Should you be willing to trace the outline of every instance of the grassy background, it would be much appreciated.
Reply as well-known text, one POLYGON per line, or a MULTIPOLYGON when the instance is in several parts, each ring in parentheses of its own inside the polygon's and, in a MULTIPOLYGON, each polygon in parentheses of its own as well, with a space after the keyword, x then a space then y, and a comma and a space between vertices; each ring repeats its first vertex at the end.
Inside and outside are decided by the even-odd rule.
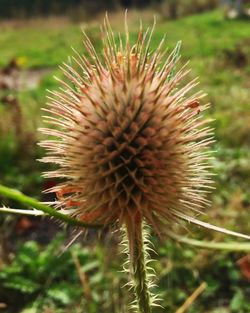
MULTIPOLYGON (((217 142, 213 147, 217 151, 214 163, 217 190, 212 195, 213 203, 206 220, 239 231, 249 233, 250 184, 250 117, 249 113, 250 107, 250 23, 246 21, 224 19, 221 11, 213 11, 208 13, 193 15, 174 21, 158 21, 152 45, 154 49, 166 32, 170 49, 174 46, 178 40, 182 40, 182 63, 190 59, 191 78, 199 76, 202 89, 209 94, 207 99, 212 105, 208 115, 216 119, 214 125, 217 142)), ((74 245, 65 253, 59 257, 61 248, 69 236, 66 231, 61 230, 61 235, 57 237, 48 245, 40 241, 30 241, 39 227, 36 225, 24 231, 20 225, 20 221, 13 217, 1 218, 1 233, 11 242, 6 249, 9 264, 2 260, 0 276, 0 302, 7 302, 6 312, 88 312, 127 313, 128 295, 125 288, 120 288, 126 281, 126 275, 118 272, 123 257, 118 253, 115 240, 102 239, 98 244, 90 238, 81 245, 74 245), (81 287, 76 260, 80 262, 82 269, 85 273, 85 281, 81 287), (114 250, 116 258, 110 256, 110 249, 114 250)), ((24 71, 48 68, 52 71, 43 77, 37 88, 12 92, 18 97, 22 113, 14 118, 13 108, 0 102, 0 182, 9 186, 18 188, 31 195, 39 197, 46 184, 39 173, 45 168, 35 160, 44 153, 35 144, 41 138, 36 129, 41 125, 41 108, 46 101, 46 89, 56 88, 57 84, 52 75, 60 75, 57 66, 68 58, 72 46, 82 51, 82 40, 80 28, 84 27, 98 49, 100 49, 99 18, 86 24, 73 24, 64 19, 31 20, 27 22, 8 22, 0 23, 0 66, 4 66, 13 58, 21 59, 24 71), (15 131, 17 124, 21 129, 21 133, 15 131)), ((199 250, 169 242, 160 243, 154 238, 158 255, 153 255, 159 262, 153 263, 157 273, 158 292, 162 294, 164 309, 159 308, 154 312, 174 312, 204 280, 207 284, 207 289, 189 309, 189 313, 227 313, 231 312, 250 313, 250 283, 242 276, 236 261, 245 254, 236 253, 226 254, 199 250)), ((139 12, 134 11, 129 14, 129 24, 133 34, 137 32, 139 12)), ((122 13, 113 13, 110 18, 115 30, 123 30, 120 21, 124 18, 122 13)), ((201 232, 197 230, 196 237, 222 239, 222 235, 201 232)), ((153 14, 146 11, 143 16, 146 25, 151 23, 153 14)), ((1 91, 0 96, 4 96, 8 91, 1 91)))

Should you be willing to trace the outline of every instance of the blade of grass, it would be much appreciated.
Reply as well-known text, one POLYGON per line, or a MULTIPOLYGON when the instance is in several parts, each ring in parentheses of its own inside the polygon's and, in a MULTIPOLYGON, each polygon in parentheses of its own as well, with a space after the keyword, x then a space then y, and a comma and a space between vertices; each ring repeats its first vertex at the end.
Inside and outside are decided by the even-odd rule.
POLYGON ((29 215, 38 216, 45 215, 45 213, 39 210, 33 209, 30 210, 26 209, 15 209, 6 207, 2 207, 1 209, 0 207, 0 212, 3 213, 18 214, 29 215))
POLYGON ((207 285, 205 282, 202 282, 200 286, 190 295, 184 303, 175 313, 185 313, 194 302, 205 289, 206 289, 207 285))
POLYGON ((207 241, 191 239, 186 237, 180 236, 170 231, 167 231, 167 235, 174 240, 179 242, 181 243, 188 244, 194 246, 198 248, 207 249, 221 250, 228 251, 250 251, 250 242, 219 242, 207 241))

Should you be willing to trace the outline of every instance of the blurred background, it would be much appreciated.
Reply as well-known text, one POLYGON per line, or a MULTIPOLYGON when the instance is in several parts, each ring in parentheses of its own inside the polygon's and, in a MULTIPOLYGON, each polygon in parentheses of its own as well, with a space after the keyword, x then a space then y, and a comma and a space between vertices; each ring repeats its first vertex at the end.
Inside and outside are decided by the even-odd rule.
MULTIPOLYGON (((109 12, 110 21, 115 31, 123 31, 124 8, 129 8, 129 26, 132 33, 136 34, 141 18, 145 26, 151 25, 155 15, 158 21, 152 44, 155 49, 165 33, 169 47, 173 48, 178 40, 182 40, 182 64, 190 59, 190 79, 199 76, 201 88, 208 94, 207 99, 212 104, 207 116, 214 118, 216 159, 212 161, 216 178, 216 190, 211 194, 212 206, 203 220, 237 231, 250 233, 249 213, 250 205, 250 31, 249 9, 250 1, 185 0, 111 0, 104 1, 72 0, 0 0, 0 183, 20 190, 41 200, 47 200, 41 191, 55 185, 56 181, 45 181, 40 173, 49 167, 36 161, 45 153, 36 143, 42 138, 36 129, 42 125, 41 108, 46 104, 46 89, 58 88, 53 76, 61 76, 58 66, 70 56, 72 46, 83 54, 81 28, 85 29, 99 52, 101 48, 99 26, 103 19, 105 11, 109 12)), ((106 235, 97 240, 94 231, 86 238, 79 237, 73 245, 67 246, 77 234, 73 229, 65 228, 50 220, 32 217, 20 217, 0 214, 0 312, 45 313, 55 312, 118 313, 130 313, 128 304, 131 300, 126 288, 121 288, 126 282, 126 274, 119 272, 124 258, 118 247, 119 237, 106 235)), ((156 273, 157 292, 161 294, 163 308, 156 308, 154 312, 199 313, 250 313, 250 259, 245 253, 229 253, 200 250, 170 241, 160 243, 154 238, 156 254, 151 255, 158 261, 153 263, 156 273), (195 290, 201 286, 203 291, 193 303, 185 309, 182 305, 195 290)), ((199 239, 220 241, 225 239, 222 235, 196 229, 192 235, 199 239)), ((0 203, 15 208, 22 208, 20 204, 0 198, 0 203)))

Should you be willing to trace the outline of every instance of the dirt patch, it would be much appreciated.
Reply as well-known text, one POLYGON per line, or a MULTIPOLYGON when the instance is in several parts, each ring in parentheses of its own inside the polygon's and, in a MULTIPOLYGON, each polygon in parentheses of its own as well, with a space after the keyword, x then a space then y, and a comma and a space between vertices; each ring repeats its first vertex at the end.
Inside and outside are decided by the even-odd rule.
POLYGON ((51 73, 51 69, 47 68, 43 68, 39 69, 34 69, 26 70, 19 72, 19 74, 17 78, 17 89, 20 90, 29 89, 33 89, 37 87, 40 83, 44 76, 49 75, 47 74, 51 73))
POLYGON ((44 76, 48 75, 51 71, 51 69, 50 68, 46 68, 30 69, 24 70, 19 67, 17 61, 14 59, 12 59, 7 66, 6 66, 0 70, 0 90, 15 90, 19 91, 22 90, 33 89, 37 87, 40 83, 44 76))
POLYGON ((225 49, 223 50, 223 54, 225 62, 229 65, 233 65, 233 66, 242 68, 250 64, 250 39, 245 39, 241 41, 231 49, 225 49))

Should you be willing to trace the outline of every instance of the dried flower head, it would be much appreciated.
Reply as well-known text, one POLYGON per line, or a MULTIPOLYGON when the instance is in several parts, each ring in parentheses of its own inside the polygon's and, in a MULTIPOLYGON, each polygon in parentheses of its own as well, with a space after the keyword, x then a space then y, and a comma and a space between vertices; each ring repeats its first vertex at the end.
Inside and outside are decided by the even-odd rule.
POLYGON ((150 42, 154 27, 144 32, 140 29, 135 44, 130 44, 129 33, 125 22, 125 39, 115 37, 106 17, 102 34, 103 50, 102 57, 99 58, 89 38, 84 34, 84 43, 89 56, 75 52, 72 65, 64 64, 63 71, 66 79, 60 80, 61 90, 53 92, 50 101, 46 121, 56 126, 41 130, 53 138, 41 143, 47 150, 47 156, 43 158, 44 162, 56 163, 60 168, 45 174, 49 177, 64 178, 64 182, 51 189, 58 194, 58 207, 66 213, 93 224, 126 224, 133 228, 142 219, 146 220, 159 235, 164 230, 164 226, 177 222, 181 219, 204 225, 193 217, 193 213, 199 212, 208 202, 205 198, 210 182, 207 162, 210 154, 208 146, 211 142, 211 129, 207 126, 208 120, 203 117, 203 111, 208 108, 207 104, 203 105, 200 101, 204 94, 200 92, 192 93, 193 88, 198 84, 196 80, 183 84, 184 78, 188 72, 185 67, 175 71, 176 49, 166 57, 166 51, 162 51, 164 38, 155 51, 150 53, 150 42))

